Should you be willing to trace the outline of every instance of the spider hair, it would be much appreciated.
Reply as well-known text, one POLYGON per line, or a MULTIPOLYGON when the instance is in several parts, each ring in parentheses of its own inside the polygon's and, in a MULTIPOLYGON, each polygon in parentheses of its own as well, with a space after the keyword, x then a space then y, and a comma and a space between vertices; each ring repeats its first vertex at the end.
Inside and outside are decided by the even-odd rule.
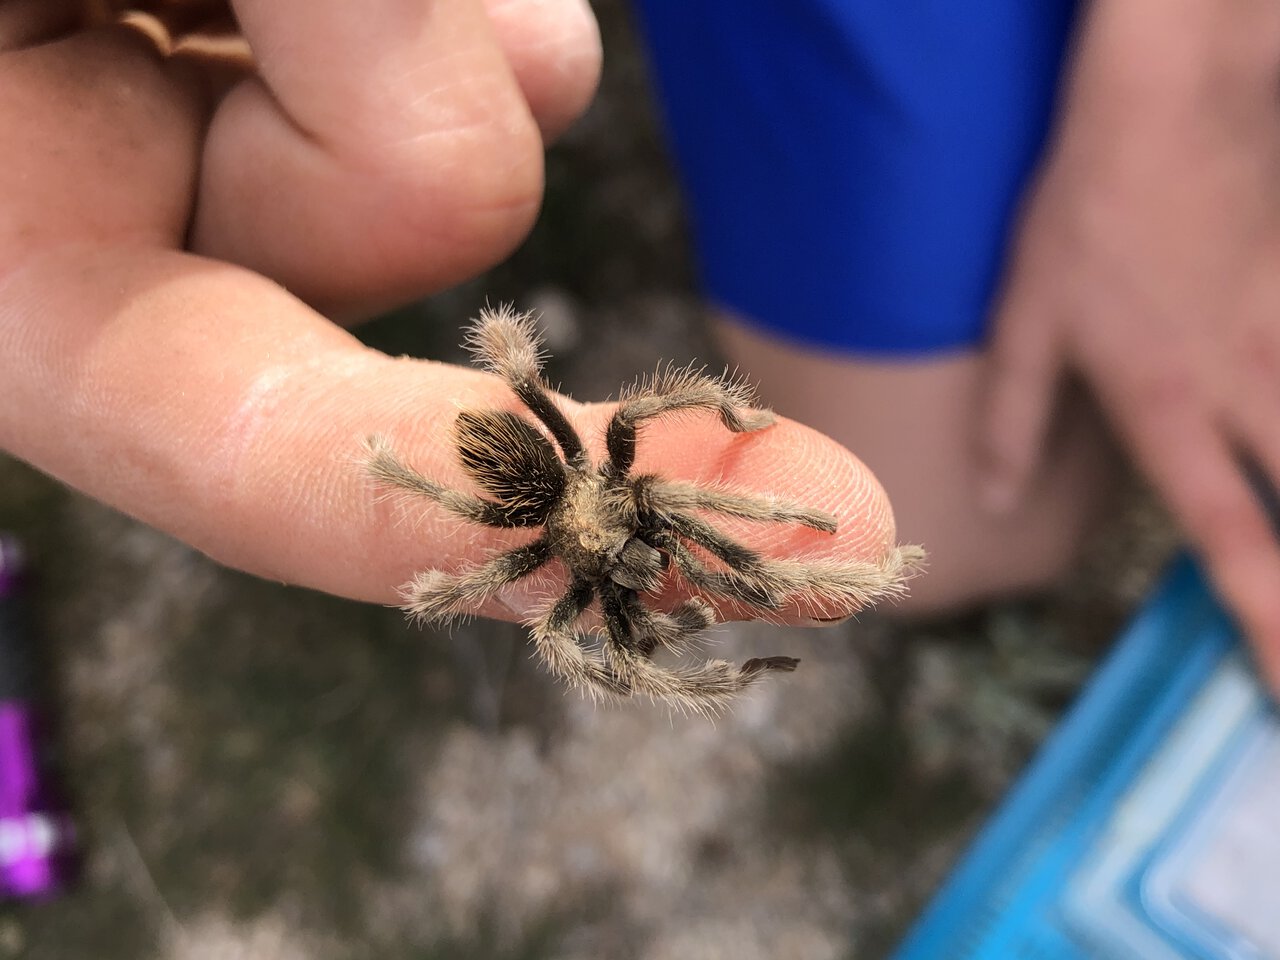
POLYGON ((832 515, 779 497, 632 474, 640 426, 659 417, 695 412, 713 413, 728 430, 745 434, 765 429, 775 421, 772 412, 755 407, 754 391, 739 377, 709 375, 703 367, 666 365, 624 389, 605 431, 606 457, 594 465, 577 431, 556 404, 542 376, 543 355, 532 317, 505 307, 483 310, 465 340, 478 363, 504 380, 542 428, 512 411, 461 410, 451 432, 461 466, 482 495, 451 489, 428 478, 402 461, 383 437, 369 438, 366 463, 370 475, 387 488, 431 500, 458 519, 495 528, 542 528, 537 538, 457 573, 423 570, 401 589, 405 610, 421 621, 440 623, 472 611, 504 589, 559 558, 569 572, 569 588, 529 621, 534 648, 552 674, 596 697, 644 696, 702 713, 718 710, 767 673, 793 671, 800 661, 784 656, 755 658, 739 665, 721 659, 664 666, 653 660, 659 651, 678 656, 718 618, 712 602, 718 598, 747 605, 763 618, 793 602, 821 616, 842 615, 903 591, 906 579, 924 557, 917 547, 893 548, 880 561, 843 561, 818 557, 769 557, 725 535, 704 517, 712 513, 757 523, 796 524, 830 534, 838 527, 832 515), (658 592, 671 568, 702 595, 665 612, 650 608, 643 595, 658 592), (596 604, 602 624, 598 646, 582 635, 577 623, 596 604))

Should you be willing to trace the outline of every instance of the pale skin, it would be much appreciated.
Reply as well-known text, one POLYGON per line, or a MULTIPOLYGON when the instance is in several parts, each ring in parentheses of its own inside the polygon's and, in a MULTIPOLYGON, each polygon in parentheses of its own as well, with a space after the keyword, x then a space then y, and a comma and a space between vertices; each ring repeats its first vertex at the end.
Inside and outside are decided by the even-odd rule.
POLYGON ((725 316, 721 327, 731 356, 763 374, 762 391, 782 412, 805 420, 859 450, 893 494, 902 536, 930 547, 931 569, 903 610, 951 609, 1052 580, 1072 561, 1082 531, 1109 490, 1108 440, 1086 407, 1063 393, 1064 374, 1072 372, 1086 384, 1115 434, 1167 503, 1250 639, 1264 678, 1280 693, 1280 543, 1247 483, 1238 458, 1251 457, 1275 486, 1280 479, 1280 8, 1257 0, 1094 0, 1081 27, 1058 124, 1014 242, 989 347, 907 366, 823 355, 771 340, 737 318, 725 316))
MULTIPOLYGON (((467 487, 447 429, 462 408, 519 409, 506 384, 491 374, 443 364, 391 358, 365 348, 339 324, 461 281, 506 256, 532 226, 542 195, 542 150, 589 102, 601 65, 598 33, 588 6, 578 0, 506 0, 355 4, 342 0, 244 0, 233 7, 257 60, 247 73, 185 55, 165 58, 136 31, 85 21, 83 4, 57 0, 0 0, 0 211, 0 448, 243 571, 363 600, 394 604, 399 586, 425 567, 458 569, 529 538, 528 532, 468 527, 430 503, 405 508, 380 497, 361 460, 365 436, 386 434, 413 466, 444 484, 467 487)), ((894 520, 884 492, 861 462, 836 442, 790 420, 750 437, 729 434, 710 419, 646 431, 636 469, 800 499, 840 518, 837 535, 726 526, 766 553, 800 550, 841 559, 878 559, 895 544, 894 520)), ((565 587, 554 567, 539 583, 514 585, 476 612, 524 620, 565 587)), ((557 401, 598 454, 611 405, 557 401)))

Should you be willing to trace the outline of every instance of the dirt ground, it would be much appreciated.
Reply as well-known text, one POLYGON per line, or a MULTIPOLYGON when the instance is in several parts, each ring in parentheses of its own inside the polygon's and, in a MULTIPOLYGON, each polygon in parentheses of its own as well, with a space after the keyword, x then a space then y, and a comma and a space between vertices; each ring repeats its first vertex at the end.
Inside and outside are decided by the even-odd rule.
MULTIPOLYGON (((438 633, 409 628, 398 613, 260 581, 221 568, 185 546, 64 489, 21 464, 0 458, 0 526, 24 536, 40 567, 37 611, 53 679, 64 773, 83 834, 85 865, 75 890, 49 904, 6 906, 0 914, 0 957, 189 960, 371 958, 429 960, 855 960, 884 957, 1019 769, 1159 567, 1172 542, 1166 524, 1137 492, 1071 583, 1056 595, 1009 604, 963 618, 904 630, 868 616, 830 631, 809 632, 754 625, 718 628, 727 655, 791 652, 805 660, 800 672, 766 684, 716 723, 642 706, 597 708, 563 691, 533 663, 520 629, 481 622, 438 633)), ((694 289, 681 214, 622 3, 600 2, 609 65, 603 93, 589 115, 551 154, 547 207, 534 236, 511 261, 480 280, 369 325, 367 340, 390 351, 458 359, 459 327, 488 297, 542 310, 556 361, 549 375, 580 399, 601 399, 661 357, 715 359, 694 289)))

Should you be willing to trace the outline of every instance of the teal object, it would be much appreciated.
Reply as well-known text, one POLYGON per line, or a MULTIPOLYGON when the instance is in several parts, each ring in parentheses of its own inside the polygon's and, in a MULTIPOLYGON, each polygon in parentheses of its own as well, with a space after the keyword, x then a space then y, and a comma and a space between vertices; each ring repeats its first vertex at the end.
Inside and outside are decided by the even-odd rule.
POLYGON ((1280 960, 1280 717, 1252 674, 1235 629, 1190 560, 1176 562, 1057 730, 975 842, 899 950, 895 960, 1280 960))

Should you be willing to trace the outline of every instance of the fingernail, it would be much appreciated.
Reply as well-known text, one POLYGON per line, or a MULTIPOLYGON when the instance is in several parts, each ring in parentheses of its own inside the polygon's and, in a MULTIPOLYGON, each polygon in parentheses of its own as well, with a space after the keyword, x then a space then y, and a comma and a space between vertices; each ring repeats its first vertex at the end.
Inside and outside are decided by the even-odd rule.
POLYGON ((854 613, 850 613, 843 615, 829 618, 815 617, 806 618, 801 625, 818 626, 831 626, 843 623, 853 618, 854 613))

